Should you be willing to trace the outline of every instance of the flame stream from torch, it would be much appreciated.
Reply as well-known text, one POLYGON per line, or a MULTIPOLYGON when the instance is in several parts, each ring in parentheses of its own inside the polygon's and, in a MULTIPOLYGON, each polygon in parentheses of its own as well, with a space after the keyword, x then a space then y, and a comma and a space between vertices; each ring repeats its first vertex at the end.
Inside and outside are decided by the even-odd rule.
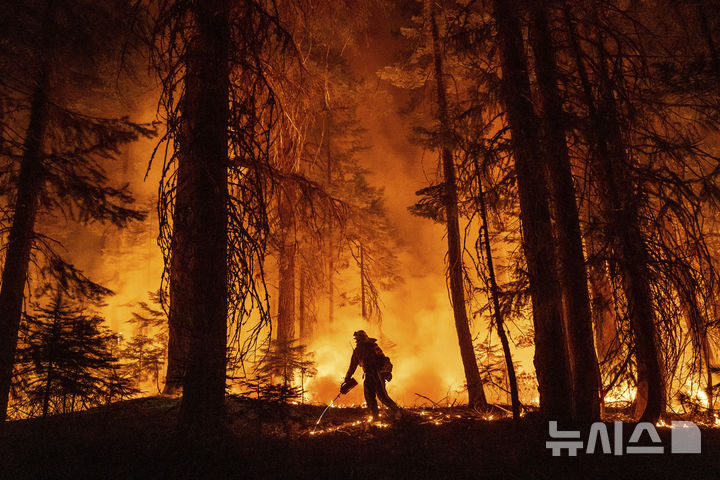
POLYGON ((322 413, 316 422, 315 426, 313 429, 312 433, 315 433, 316 429, 324 415, 333 404, 340 396, 343 393, 338 393, 338 394, 328 405, 323 411, 322 413))
POLYGON ((324 415, 328 410, 341 395, 347 393, 355 387, 358 383, 354 378, 350 378, 341 384, 340 391, 336 397, 331 401, 322 413, 318 419, 312 432, 315 433, 316 429, 324 415))

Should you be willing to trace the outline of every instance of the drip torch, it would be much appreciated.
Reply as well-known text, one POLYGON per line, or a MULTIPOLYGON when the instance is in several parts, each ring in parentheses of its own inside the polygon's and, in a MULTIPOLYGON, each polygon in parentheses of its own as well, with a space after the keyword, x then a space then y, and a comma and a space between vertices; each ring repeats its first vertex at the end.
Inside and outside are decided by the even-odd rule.
POLYGON ((355 387, 358 383, 353 377, 348 380, 343 382, 340 387, 340 391, 336 397, 332 400, 324 410, 316 422, 315 426, 312 432, 314 433, 322 419, 324 415, 327 411, 341 395, 346 394, 355 387))

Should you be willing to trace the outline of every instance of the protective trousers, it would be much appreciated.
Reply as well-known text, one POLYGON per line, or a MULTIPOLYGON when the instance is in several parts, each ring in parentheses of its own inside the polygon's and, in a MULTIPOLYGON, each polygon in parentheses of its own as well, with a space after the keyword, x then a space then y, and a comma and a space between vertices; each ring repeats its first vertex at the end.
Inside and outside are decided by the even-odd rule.
POLYGON ((399 410, 399 408, 395 402, 389 397, 385 385, 385 380, 381 379, 377 371, 371 372, 365 372, 364 387, 364 394, 367 406, 374 418, 377 418, 379 413, 377 399, 378 399, 393 412, 399 410))

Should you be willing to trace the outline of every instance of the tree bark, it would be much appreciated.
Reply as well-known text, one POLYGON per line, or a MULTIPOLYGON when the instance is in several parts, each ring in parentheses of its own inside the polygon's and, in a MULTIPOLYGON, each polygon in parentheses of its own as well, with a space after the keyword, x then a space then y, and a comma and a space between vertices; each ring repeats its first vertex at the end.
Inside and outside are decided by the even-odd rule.
POLYGON ((486 264, 488 271, 488 277, 490 289, 490 295, 493 306, 493 310, 498 336, 500 340, 505 360, 508 377, 512 409, 513 419, 517 421, 520 417, 520 405, 516 374, 508 340, 504 325, 504 317, 501 310, 499 301, 500 295, 500 289, 497 283, 489 234, 489 224, 487 216, 487 210, 481 177, 481 172, 476 158, 475 160, 475 167, 478 184, 478 201, 480 209, 480 216, 482 224, 482 241, 485 251, 486 264))
POLYGON ((294 190, 291 185, 280 192, 279 205, 280 246, 278 259, 279 263, 279 282, 277 328, 277 338, 279 342, 286 343, 293 340, 295 336, 295 287, 296 253, 297 249, 293 208, 294 200, 294 190))
MULTIPOLYGON (((587 240, 588 257, 593 259, 588 266, 588 274, 591 297, 591 306, 593 318, 596 350, 598 356, 599 366, 603 366, 605 372, 610 372, 619 365, 618 359, 613 357, 619 347, 618 331, 616 325, 616 313, 613 300, 613 290, 607 270, 605 260, 595 258, 598 253, 595 243, 596 241, 591 234, 587 240)), ((604 398, 613 386, 614 381, 607 385, 602 384, 602 371, 599 384, 600 390, 600 401, 601 417, 604 413, 604 398)))
POLYGON ((364 248, 362 242, 360 242, 360 268, 361 290, 361 314, 363 320, 368 321, 368 316, 366 304, 366 277, 364 255, 364 248))
MULTIPOLYGON (((334 276, 335 272, 334 257, 334 224, 332 207, 328 205, 327 218, 327 248, 328 288, 328 322, 331 326, 334 321, 334 276)), ((327 140, 327 152, 326 179, 328 191, 331 191, 333 183, 332 168, 331 141, 332 123, 332 119, 328 110, 325 118, 328 135, 327 140)))
POLYGON ((4 420, 6 416, 13 371, 26 282, 34 233, 34 226, 38 211, 40 195, 44 181, 44 171, 42 163, 43 151, 43 143, 48 127, 48 95, 50 87, 51 67, 47 59, 32 96, 30 118, 24 141, 22 162, 17 183, 17 196, 14 208, 13 221, 7 241, 0 293, 0 419, 4 420))
POLYGON ((515 162, 520 203, 524 253, 527 261, 535 331, 535 355, 534 362, 539 388, 541 413, 549 419, 566 419, 571 411, 571 383, 566 342, 563 327, 561 291, 556 270, 549 206, 548 202, 549 196, 542 160, 537 154, 539 144, 539 127, 531 102, 531 94, 520 23, 514 12, 517 8, 516 2, 505 0, 493 0, 493 11, 499 40, 502 74, 502 97, 505 104, 515 162))
POLYGON ((546 2, 536 1, 532 9, 531 35, 537 82, 540 90, 543 108, 542 120, 543 126, 543 151, 548 169, 547 177, 555 213, 555 230, 560 284, 562 289, 565 309, 565 326, 568 344, 568 356, 573 389, 573 418, 580 423, 587 423, 599 418, 599 371, 593 338, 592 320, 581 232, 568 150, 566 141, 562 102, 557 82, 555 50, 548 26, 546 2))
POLYGON ((180 145, 179 168, 185 168, 185 176, 178 179, 176 198, 181 199, 176 206, 174 221, 176 232, 182 232, 188 247, 181 252, 186 257, 177 259, 183 267, 180 276, 170 280, 187 282, 187 316, 190 332, 189 353, 181 406, 181 421, 185 426, 214 428, 222 425, 224 414, 227 312, 227 178, 228 146, 227 131, 229 80, 228 49, 229 41, 228 8, 226 0, 207 0, 192 5, 196 31, 188 46, 185 80, 185 93, 182 105, 184 144, 180 145))
POLYGON ((303 269, 301 269, 300 274, 298 293, 299 298, 298 307, 299 331, 299 338, 303 341, 307 341, 312 335, 312 327, 310 317, 308 310, 309 306, 307 279, 308 273, 303 269))
MULTIPOLYGON (((615 323, 616 314, 614 309, 612 288, 606 267, 605 259, 595 259, 588 267, 588 274, 591 297, 591 306, 593 314, 593 320, 595 327, 595 340, 598 358, 601 363, 607 361, 612 353, 613 346, 617 345, 617 329, 615 323)), ((587 242, 588 253, 591 258, 597 256, 596 240, 589 238, 587 242)))
POLYGON ((426 0, 426 16, 429 23, 434 61, 434 71, 436 79, 437 93, 438 119, 444 144, 440 149, 445 189, 445 208, 448 244, 448 273, 450 284, 450 290, 455 323, 467 385, 470 406, 483 407, 488 406, 480 376, 469 326, 465 300, 462 258, 458 214, 455 166, 452 153, 450 149, 451 133, 448 127, 449 123, 438 30, 435 17, 433 0, 426 0))
POLYGON ((596 33, 594 41, 596 49, 598 69, 598 101, 596 105, 568 5, 564 9, 566 23, 590 116, 590 129, 587 134, 592 158, 591 166, 601 195, 601 206, 606 226, 606 234, 610 241, 613 251, 613 260, 620 272, 631 325, 636 341, 636 359, 638 374, 635 416, 640 421, 656 423, 665 408, 666 396, 662 365, 654 316, 648 257, 638 218, 638 195, 626 165, 624 142, 614 94, 607 69, 607 59, 601 35, 596 33))
MULTIPOLYGON (((189 305, 192 301, 190 288, 191 282, 186 278, 187 272, 184 263, 186 258, 192 254, 192 246, 188 243, 179 214, 175 214, 173 224, 173 237, 171 243, 171 257, 169 293, 170 299, 168 321, 168 352, 165 384, 163 390, 164 394, 173 395, 181 393, 186 370, 191 338, 189 312, 189 305)), ((186 195, 177 195, 175 203, 175 212, 184 212, 192 208, 191 199, 186 195)), ((188 173, 187 162, 179 161, 177 172, 178 184, 186 184, 188 173)))

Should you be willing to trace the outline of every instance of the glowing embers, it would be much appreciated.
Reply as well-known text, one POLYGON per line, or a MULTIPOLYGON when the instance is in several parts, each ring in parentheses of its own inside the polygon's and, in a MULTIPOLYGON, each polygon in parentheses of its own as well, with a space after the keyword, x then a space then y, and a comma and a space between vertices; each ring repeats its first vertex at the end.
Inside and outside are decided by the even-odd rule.
POLYGON ((425 408, 423 409, 405 409, 399 424, 383 421, 383 413, 378 419, 374 419, 370 416, 322 428, 308 432, 312 436, 329 433, 344 433, 349 435, 370 433, 389 428, 407 422, 419 425, 438 426, 445 425, 455 422, 477 422, 492 421, 510 417, 503 412, 486 413, 464 408, 444 408, 431 409, 425 408))
MULTIPOLYGON (((387 428, 391 425, 380 420, 381 419, 375 420, 371 415, 361 420, 357 420, 340 424, 341 425, 332 426, 322 429, 313 430, 308 433, 312 436, 328 433, 338 432, 345 433, 350 433, 351 430, 359 428, 365 430, 371 428, 383 429, 387 428)), ((335 407, 339 409, 343 407, 335 407)), ((381 414, 379 418, 383 418, 381 414)))

